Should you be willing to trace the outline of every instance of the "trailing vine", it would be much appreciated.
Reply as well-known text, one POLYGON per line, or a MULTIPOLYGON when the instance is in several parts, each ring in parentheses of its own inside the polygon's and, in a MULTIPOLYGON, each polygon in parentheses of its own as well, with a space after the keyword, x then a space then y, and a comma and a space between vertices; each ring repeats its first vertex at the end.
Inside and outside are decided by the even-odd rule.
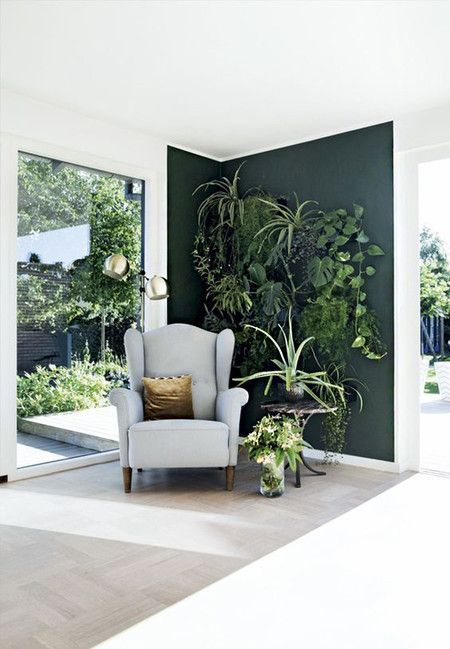
POLYGON ((380 336, 376 317, 366 304, 367 294, 363 289, 368 279, 377 273, 375 267, 367 262, 367 258, 381 256, 385 253, 378 245, 369 243, 369 238, 363 228, 363 208, 355 204, 353 214, 349 214, 344 208, 325 213, 319 213, 312 226, 319 234, 316 245, 319 253, 312 258, 308 266, 309 278, 316 296, 310 299, 310 303, 316 304, 318 310, 324 309, 324 300, 336 299, 345 301, 349 308, 349 315, 354 335, 350 347, 360 350, 363 355, 372 360, 380 360, 386 352, 380 336))

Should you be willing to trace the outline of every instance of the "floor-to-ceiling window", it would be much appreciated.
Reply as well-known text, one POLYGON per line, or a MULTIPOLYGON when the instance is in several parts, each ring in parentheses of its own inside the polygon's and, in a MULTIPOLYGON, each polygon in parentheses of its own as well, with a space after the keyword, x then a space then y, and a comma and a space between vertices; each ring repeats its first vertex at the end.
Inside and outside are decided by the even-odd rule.
POLYGON ((418 167, 420 240, 421 355, 421 411, 420 466, 422 470, 450 473, 450 210, 447 197, 450 178, 450 157, 421 163, 418 167))
POLYGON ((22 467, 116 449, 118 438, 115 410, 108 405, 107 396, 111 388, 126 384, 123 336, 125 329, 138 323, 138 303, 137 272, 141 264, 144 184, 141 180, 72 165, 56 160, 20 153, 18 167, 17 297, 17 404, 18 428, 17 466, 22 467), (130 273, 118 282, 102 273, 105 258, 114 253, 124 254, 130 262, 130 273))

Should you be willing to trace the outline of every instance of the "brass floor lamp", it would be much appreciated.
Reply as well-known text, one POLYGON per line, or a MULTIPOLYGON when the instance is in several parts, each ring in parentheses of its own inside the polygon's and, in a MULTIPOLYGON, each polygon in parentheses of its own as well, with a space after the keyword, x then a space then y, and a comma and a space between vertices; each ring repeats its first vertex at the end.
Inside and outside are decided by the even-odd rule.
MULTIPOLYGON (((140 328, 143 333, 145 330, 145 297, 153 301, 167 299, 169 296, 169 288, 167 280, 161 276, 155 275, 150 279, 146 276, 145 269, 140 269, 139 274, 140 282, 139 286, 140 296, 140 328)), ((121 280, 130 272, 130 265, 128 260, 123 254, 112 254, 105 259, 103 273, 107 276, 115 280, 121 280)))

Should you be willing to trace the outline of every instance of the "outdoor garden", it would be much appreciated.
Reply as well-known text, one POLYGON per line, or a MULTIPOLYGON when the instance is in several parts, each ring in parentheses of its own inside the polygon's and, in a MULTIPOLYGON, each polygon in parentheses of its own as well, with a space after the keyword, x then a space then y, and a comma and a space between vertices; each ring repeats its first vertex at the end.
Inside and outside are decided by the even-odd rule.
POLYGON ((123 333, 130 326, 136 325, 138 298, 136 279, 141 257, 141 185, 137 192, 131 180, 21 153, 19 158, 18 243, 19 252, 17 281, 18 341, 17 413, 20 418, 106 406, 110 389, 124 384, 127 379, 123 345, 123 333), (130 260, 131 274, 119 283, 102 274, 104 259, 113 252, 124 254, 130 260))
POLYGON ((443 399, 450 400, 450 262, 444 241, 426 225, 420 232, 420 284, 421 318, 422 389, 426 394, 440 394, 443 399))

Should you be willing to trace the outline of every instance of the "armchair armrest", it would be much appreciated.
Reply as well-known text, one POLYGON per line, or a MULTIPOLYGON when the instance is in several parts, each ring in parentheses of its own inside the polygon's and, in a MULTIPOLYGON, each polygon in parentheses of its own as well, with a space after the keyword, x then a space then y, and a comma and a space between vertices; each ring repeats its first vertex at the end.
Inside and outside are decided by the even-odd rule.
POLYGON ((248 392, 242 388, 232 388, 219 393, 216 400, 216 420, 228 425, 230 431, 229 448, 230 455, 229 460, 229 465, 234 467, 237 463, 239 429, 241 410, 244 405, 248 402, 248 392))
POLYGON ((118 419, 119 438, 120 460, 123 467, 129 467, 128 454, 128 430, 130 426, 143 420, 144 415, 143 408, 143 400, 140 392, 123 388, 116 388, 111 391, 109 395, 109 400, 112 405, 116 406, 118 419))

